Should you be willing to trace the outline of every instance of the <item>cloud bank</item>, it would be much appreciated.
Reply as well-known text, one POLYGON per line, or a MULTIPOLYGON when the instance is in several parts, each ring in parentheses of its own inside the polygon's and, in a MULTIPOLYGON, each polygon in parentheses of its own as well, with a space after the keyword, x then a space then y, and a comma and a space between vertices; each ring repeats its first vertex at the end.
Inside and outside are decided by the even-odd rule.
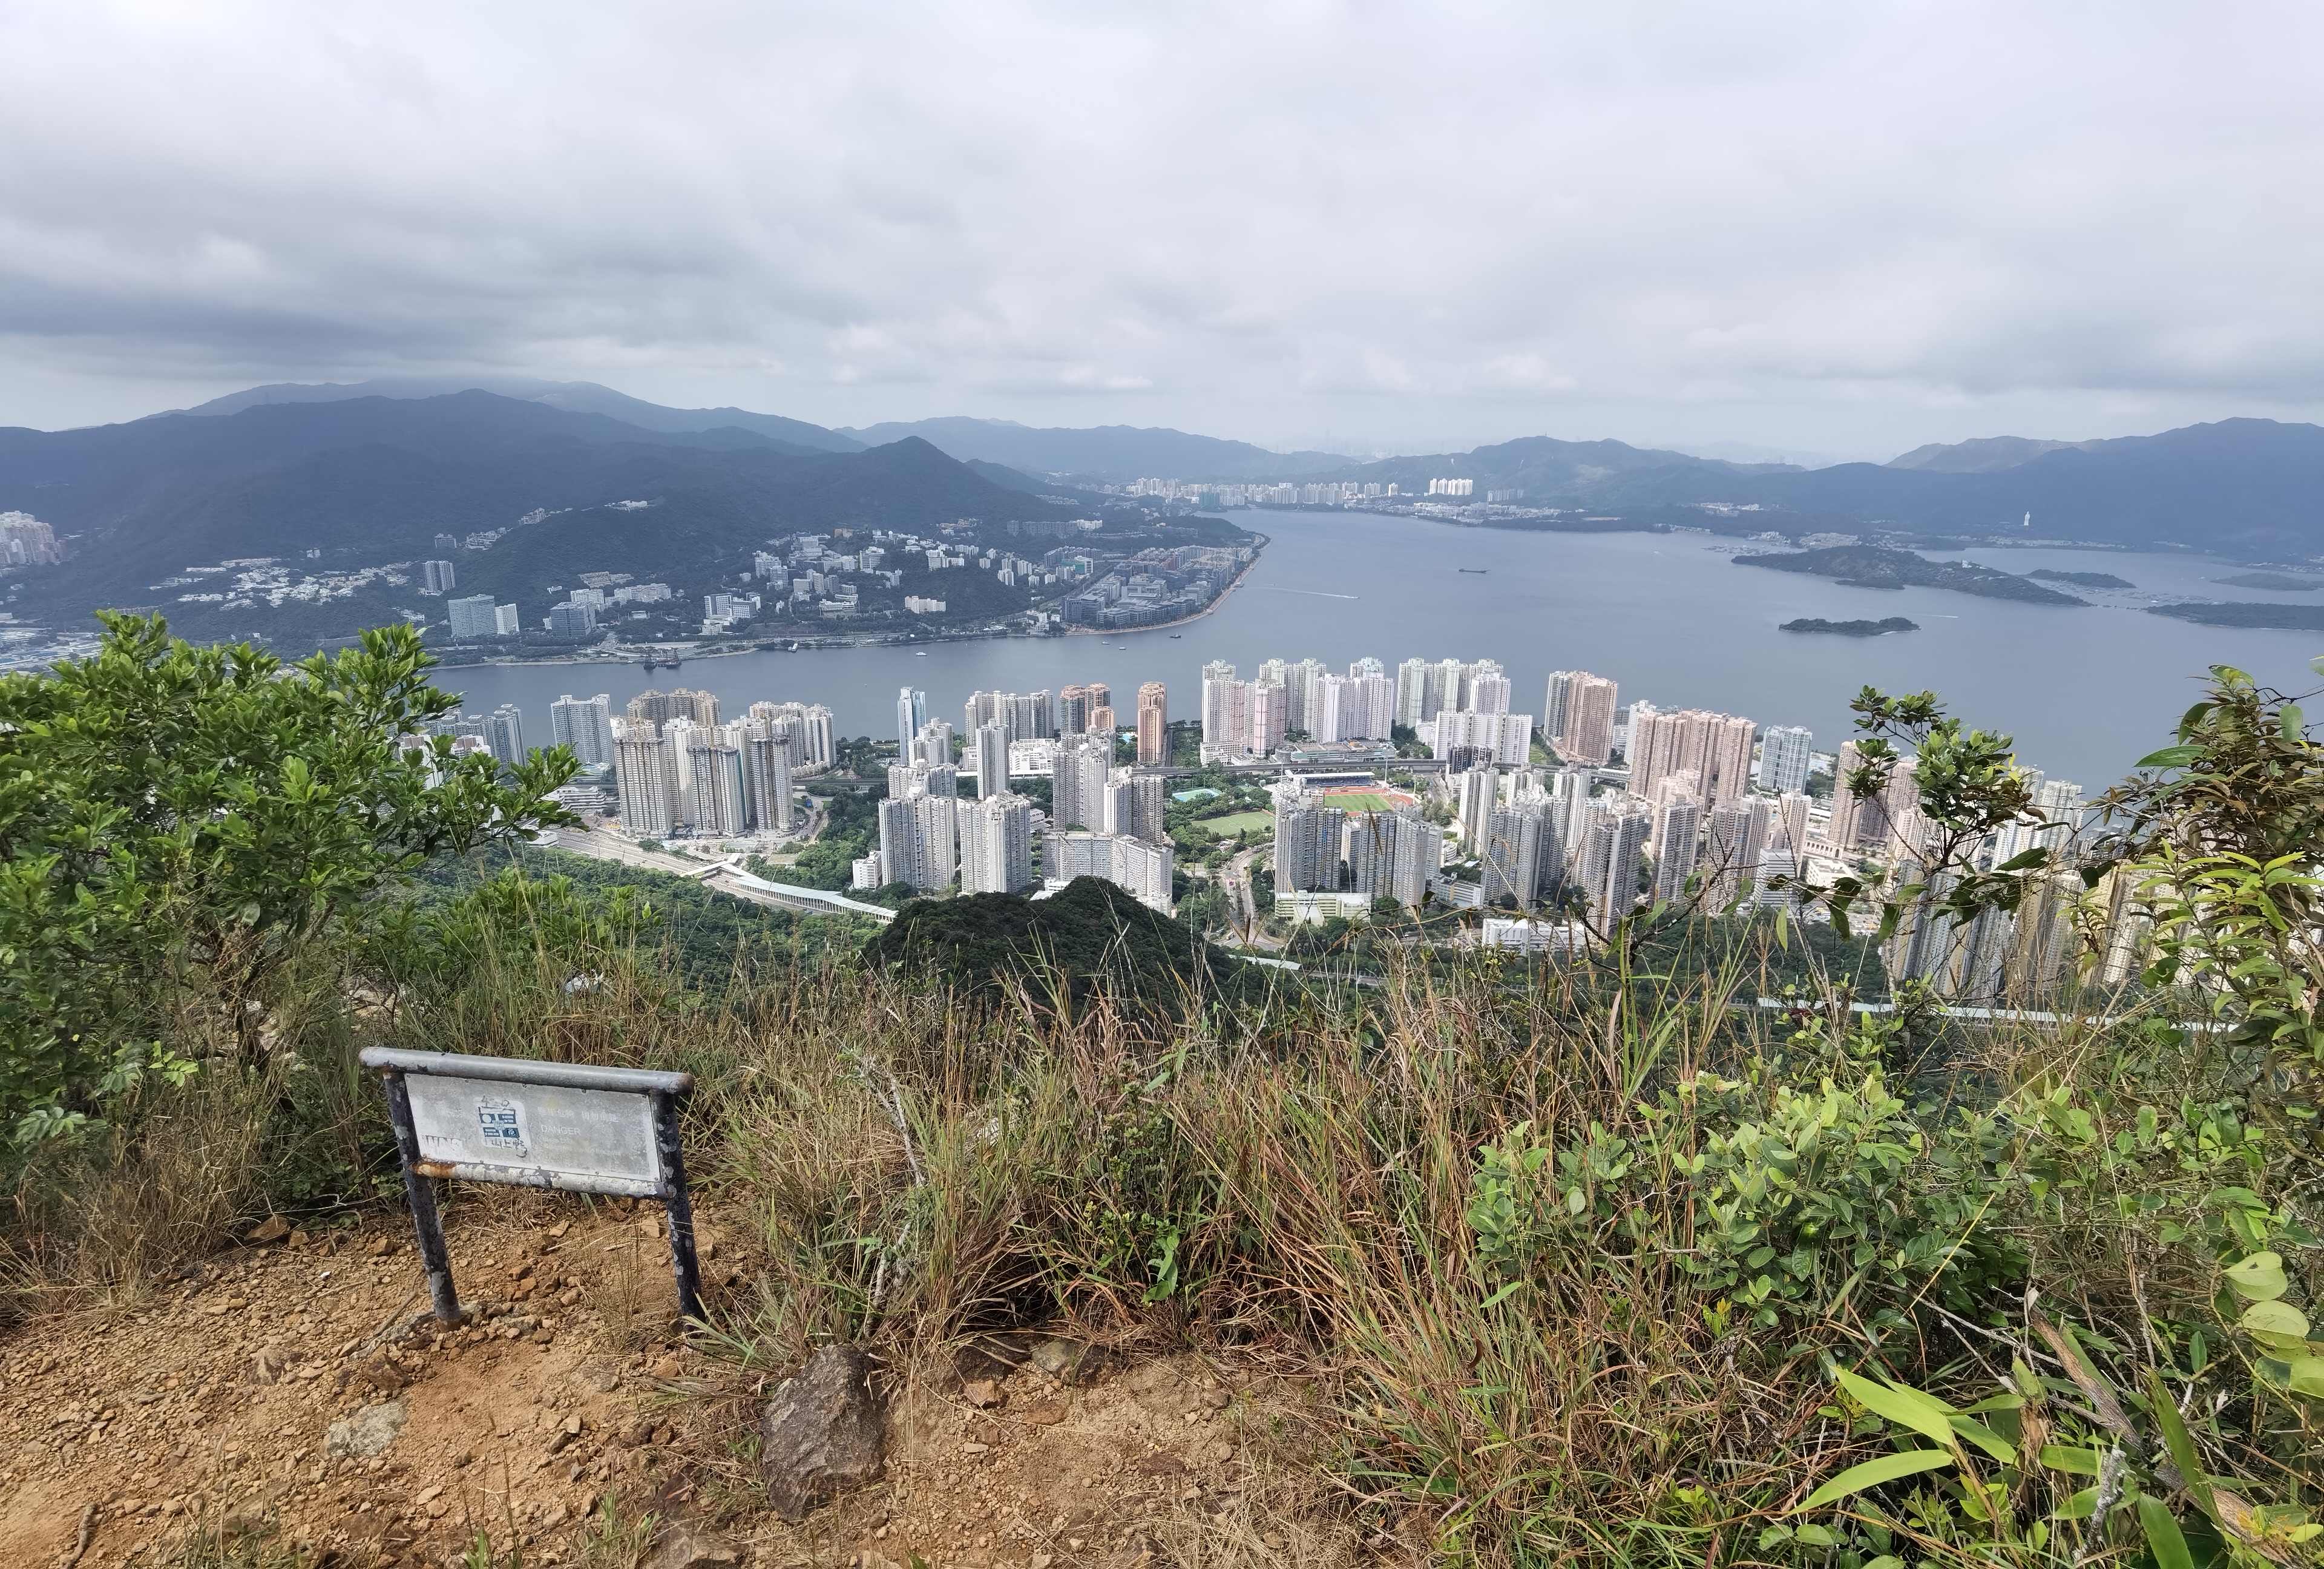
POLYGON ((257 382, 471 371, 595 379, 663 402, 740 404, 837 425, 961 411, 1049 423, 1157 422, 1244 438, 1569 435, 1698 443, 1733 439, 1876 455, 1972 434, 2107 435, 2241 412, 2311 418, 2324 402, 2324 211, 2312 198, 2324 129, 2315 83, 2324 14, 2287 4, 2195 8, 2133 4, 1562 7, 1340 4, 1089 6, 987 0, 971 5, 79 5, 0 9, 0 421, 50 427, 131 416, 257 382))

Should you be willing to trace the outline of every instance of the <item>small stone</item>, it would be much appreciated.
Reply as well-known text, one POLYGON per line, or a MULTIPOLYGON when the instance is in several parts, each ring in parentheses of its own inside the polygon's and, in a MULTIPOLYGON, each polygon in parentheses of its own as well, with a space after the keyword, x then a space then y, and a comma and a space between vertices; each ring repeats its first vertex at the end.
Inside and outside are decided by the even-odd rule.
POLYGON ((559 1222, 547 1229, 546 1234, 552 1240, 558 1240, 564 1237, 569 1230, 572 1223, 568 1220, 559 1222))
POLYGON ((882 1472, 884 1423, 881 1405, 870 1388, 871 1362, 861 1350, 833 1345, 815 1351, 800 1373, 779 1385, 770 1399, 761 1425, 761 1455, 770 1507, 785 1521, 797 1524, 817 1503, 846 1489, 876 1480, 882 1472))
POLYGON ((426 1488, 415 1495, 413 1501, 419 1505, 425 1506, 438 1498, 445 1491, 445 1484, 438 1483, 426 1488))
POLYGON ((964 1443, 961 1447, 963 1453, 971 1455, 980 1455, 989 1453, 991 1446, 983 1443, 972 1441, 964 1443))
POLYGON ((245 1372, 245 1381, 263 1385, 273 1385, 282 1378, 290 1361, 289 1352, 278 1345, 268 1345, 254 1354, 245 1372))
POLYGON ((406 1401, 397 1398, 363 1406, 350 1416, 331 1423, 327 1432, 326 1453, 330 1459, 350 1457, 369 1460, 378 1455, 394 1441, 409 1418, 406 1401))
POLYGON ((1028 1569, 1049 1569, 1054 1561, 1053 1555, 1046 1553, 1035 1553, 1028 1561, 1028 1569))
POLYGON ((647 1371, 654 1378, 665 1380, 677 1379, 682 1371, 682 1365, 678 1357, 674 1353, 665 1355, 650 1363, 647 1371))
POLYGON ((643 1569, 725 1569, 741 1562, 737 1551, 724 1541, 705 1528, 674 1521, 666 1527, 644 1560, 643 1569))
POLYGON ((1198 1398, 1203 1405, 1213 1410, 1225 1409, 1231 1403, 1231 1398, 1226 1390, 1219 1389, 1205 1389, 1198 1398))
POLYGON ((1037 1366, 1055 1378, 1064 1379, 1078 1367, 1087 1350, 1084 1344, 1051 1337, 1038 1343, 1030 1351, 1030 1358, 1037 1366))
POLYGON ((980 1409, 992 1408, 1002 1404, 1006 1395, 992 1380, 976 1380, 964 1382, 962 1388, 963 1398, 972 1406, 980 1409))
POLYGON ((365 1250, 368 1255, 374 1258, 384 1257, 392 1251, 393 1244, 391 1239, 383 1235, 374 1240, 365 1250))
POLYGON ((1165 1452, 1142 1456, 1133 1463, 1133 1469, 1144 1475, 1161 1476, 1183 1474, 1186 1469, 1183 1461, 1175 1454, 1165 1452))
POLYGON ((1022 1412, 1019 1419, 1027 1424, 1038 1426, 1054 1426, 1063 1421, 1066 1414, 1065 1408, 1060 1405, 1050 1404, 1026 1409, 1022 1412))
POLYGON ((245 1241, 257 1245, 271 1245, 284 1241, 291 1236, 293 1229, 289 1222, 278 1214, 272 1214, 245 1234, 245 1241))

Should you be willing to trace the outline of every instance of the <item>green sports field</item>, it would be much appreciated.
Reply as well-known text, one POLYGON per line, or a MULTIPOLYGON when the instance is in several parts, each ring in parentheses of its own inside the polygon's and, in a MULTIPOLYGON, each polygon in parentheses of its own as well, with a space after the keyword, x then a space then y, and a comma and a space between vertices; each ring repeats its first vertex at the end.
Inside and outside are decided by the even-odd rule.
POLYGON ((1230 837, 1239 833, 1271 830, 1274 823, 1273 813, 1265 811, 1248 811, 1218 817, 1198 819, 1198 826, 1218 835, 1230 837))
POLYGON ((1328 791, 1322 797, 1327 805, 1345 811, 1371 812, 1392 812, 1398 804, 1397 800, 1388 796, 1368 792, 1348 792, 1328 791))

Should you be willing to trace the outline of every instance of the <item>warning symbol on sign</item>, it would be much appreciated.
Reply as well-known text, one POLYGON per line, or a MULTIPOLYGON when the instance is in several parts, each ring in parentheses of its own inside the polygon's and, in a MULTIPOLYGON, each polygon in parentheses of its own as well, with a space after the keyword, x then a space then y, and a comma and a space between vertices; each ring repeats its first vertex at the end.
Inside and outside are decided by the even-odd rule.
POLYGON ((486 1159, 519 1159, 530 1154, 530 1145, 522 1103, 512 1099, 479 1096, 475 1102, 483 1148, 486 1159))

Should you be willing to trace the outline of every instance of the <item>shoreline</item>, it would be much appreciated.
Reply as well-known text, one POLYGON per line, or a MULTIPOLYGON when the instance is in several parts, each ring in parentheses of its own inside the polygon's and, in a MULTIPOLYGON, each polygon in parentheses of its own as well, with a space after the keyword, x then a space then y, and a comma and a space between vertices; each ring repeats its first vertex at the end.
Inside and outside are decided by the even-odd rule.
MULTIPOLYGON (((651 661, 656 669, 677 668, 690 660, 719 659, 764 652, 807 652, 815 650, 905 646, 925 643, 1038 640, 1046 634, 1018 631, 952 632, 934 631, 912 635, 876 636, 828 641, 778 639, 683 654, 667 662, 658 657, 651 661), (779 646, 787 641, 798 641, 798 650, 779 646)), ((645 654, 600 652, 587 655, 561 655, 536 659, 498 658, 438 661, 436 669, 552 668, 560 666, 608 665, 642 666, 648 662, 645 654)), ((1062 636, 1113 636, 1178 627, 1198 622, 1219 608, 1259 565, 1273 539, 1261 535, 1263 542, 1250 562, 1200 612, 1170 622, 1124 629, 1066 628, 1062 636)))
POLYGON ((1120 629, 1068 628, 1064 635, 1112 636, 1161 630, 1194 623, 1207 616, 1220 607, 1258 566, 1263 558, 1265 549, 1273 543, 1271 537, 1260 536, 1264 542, 1248 565, 1204 607, 1193 614, 1168 622, 1120 629))

